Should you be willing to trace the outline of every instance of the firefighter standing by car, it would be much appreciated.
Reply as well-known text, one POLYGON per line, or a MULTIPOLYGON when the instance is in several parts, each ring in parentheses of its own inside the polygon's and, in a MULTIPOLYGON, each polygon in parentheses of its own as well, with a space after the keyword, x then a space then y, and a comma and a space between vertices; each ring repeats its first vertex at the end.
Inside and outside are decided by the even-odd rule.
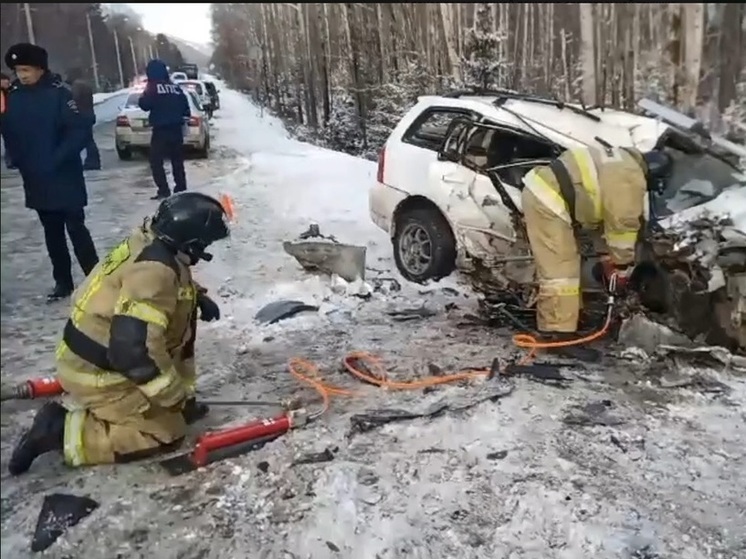
MULTIPOLYGON (((618 286, 622 288, 628 280, 634 265, 637 237, 642 226, 648 190, 655 188, 670 174, 672 163, 670 156, 662 151, 640 152, 634 149, 608 148, 603 149, 577 148, 568 150, 549 165, 534 168, 523 178, 522 204, 529 240, 536 264, 539 283, 537 306, 537 324, 546 341, 560 342, 576 340, 581 304, 581 261, 577 235, 582 230, 603 230, 610 258, 603 261, 603 270, 608 282, 614 274, 618 286)), ((589 348, 569 346, 560 351, 581 359, 591 360, 598 357, 598 353, 589 348)))
POLYGON ((193 281, 190 267, 202 260, 209 261, 213 257, 205 251, 211 244, 227 237, 229 232, 226 213, 220 202, 204 194, 187 191, 164 200, 154 215, 111 251, 104 261, 97 266, 78 290, 56 354, 57 379, 76 405, 69 411, 57 402, 46 403, 38 412, 31 427, 15 447, 7 469, 14 475, 26 472, 38 455, 58 450, 64 453, 65 462, 71 466, 114 463, 142 458, 170 448, 179 443, 186 433, 186 425, 205 415, 208 409, 194 400, 195 365, 193 360, 198 308, 201 320, 218 320, 221 309, 193 281))
POLYGON ((183 143, 185 122, 191 115, 189 103, 181 87, 171 82, 167 66, 161 60, 153 59, 146 66, 147 85, 139 100, 139 107, 144 111, 149 112, 149 121, 152 131, 150 149, 150 162, 153 179, 157 187, 157 192, 153 199, 162 199, 171 195, 164 168, 164 159, 170 159, 175 186, 174 193, 186 190, 183 143))

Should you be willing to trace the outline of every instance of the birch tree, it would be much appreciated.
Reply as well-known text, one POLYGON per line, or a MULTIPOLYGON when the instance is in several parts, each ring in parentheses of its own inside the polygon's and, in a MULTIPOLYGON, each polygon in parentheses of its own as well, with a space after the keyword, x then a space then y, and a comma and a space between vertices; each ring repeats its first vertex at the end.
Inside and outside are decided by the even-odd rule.
MULTIPOLYGON (((257 100, 284 118, 292 132, 309 140, 353 153, 373 156, 403 113, 422 95, 442 92, 466 85, 485 87, 509 87, 527 93, 556 97, 575 102, 634 110, 638 98, 648 95, 688 111, 708 98, 718 114, 728 110, 727 122, 736 122, 744 98, 742 82, 746 60, 744 36, 746 9, 742 3, 700 4, 647 3, 643 4, 453 3, 312 3, 236 4, 212 4, 214 64, 228 84, 251 92, 257 100), (249 53, 259 51, 258 63, 249 53)), ((3 3, 3 42, 6 30, 21 26, 3 3)))

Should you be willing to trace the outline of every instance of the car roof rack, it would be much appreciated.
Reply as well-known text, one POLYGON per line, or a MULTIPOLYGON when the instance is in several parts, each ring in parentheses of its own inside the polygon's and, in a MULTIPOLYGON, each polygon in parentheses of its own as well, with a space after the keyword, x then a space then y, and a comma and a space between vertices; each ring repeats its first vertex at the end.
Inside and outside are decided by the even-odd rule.
POLYGON ((519 92, 512 90, 499 88, 495 89, 484 88, 472 88, 466 89, 455 90, 444 94, 441 96, 448 98, 459 98, 465 96, 499 96, 507 93, 519 95, 521 94, 519 92))
POLYGON ((508 100, 517 100, 536 103, 553 106, 561 110, 566 108, 577 114, 584 116, 598 122, 601 120, 599 116, 592 113, 583 108, 568 104, 556 98, 546 97, 531 94, 521 93, 517 91, 508 89, 486 89, 475 88, 471 89, 456 90, 445 94, 442 97, 451 98, 459 98, 465 96, 495 96, 494 105, 500 107, 505 104, 508 100))

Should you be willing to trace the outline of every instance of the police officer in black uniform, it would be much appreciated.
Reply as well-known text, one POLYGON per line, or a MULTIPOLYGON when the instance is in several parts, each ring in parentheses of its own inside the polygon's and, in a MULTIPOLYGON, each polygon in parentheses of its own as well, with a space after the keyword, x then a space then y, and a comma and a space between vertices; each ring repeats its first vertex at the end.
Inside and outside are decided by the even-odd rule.
POLYGON ((170 158, 175 185, 174 193, 186 190, 186 180, 184 164, 183 138, 185 121, 190 117, 191 113, 186 95, 180 86, 172 83, 165 63, 155 58, 149 62, 146 68, 147 85, 138 103, 141 109, 149 113, 149 122, 152 128, 150 151, 150 162, 153 179, 157 187, 157 192, 153 199, 162 199, 171 195, 164 168, 164 160, 170 158))
POLYGON ((92 238, 85 224, 85 208, 87 204, 87 193, 80 152, 89 144, 92 131, 88 118, 80 112, 70 92, 58 77, 49 71, 47 51, 38 45, 21 43, 11 46, 5 56, 6 65, 15 72, 17 78, 10 87, 6 112, 3 116, 2 134, 10 160, 18 167, 23 180, 26 207, 36 211, 43 227, 46 245, 52 265, 55 288, 47 295, 50 301, 68 297, 74 290, 70 255, 66 239, 68 235, 76 257, 86 276, 99 261, 92 238))

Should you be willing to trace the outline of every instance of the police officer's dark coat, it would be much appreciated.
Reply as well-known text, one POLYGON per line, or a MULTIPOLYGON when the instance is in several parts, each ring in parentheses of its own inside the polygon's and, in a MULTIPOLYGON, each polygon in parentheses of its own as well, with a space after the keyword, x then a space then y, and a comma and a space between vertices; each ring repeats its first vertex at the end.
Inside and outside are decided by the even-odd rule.
POLYGON ((149 112, 149 121, 154 130, 159 132, 166 131, 181 136, 183 132, 184 120, 189 117, 191 113, 189 103, 183 90, 178 85, 171 83, 166 65, 161 61, 156 59, 149 62, 146 68, 146 75, 148 79, 148 83, 139 101, 139 107, 143 110, 149 112))
POLYGON ((87 193, 80 154, 89 142, 92 132, 90 119, 80 113, 72 97, 71 91, 58 79, 48 72, 33 86, 25 86, 16 81, 12 84, 8 96, 8 105, 3 121, 2 132, 6 148, 21 174, 24 184, 26 207, 37 210, 56 211, 81 209, 87 205, 87 193))

